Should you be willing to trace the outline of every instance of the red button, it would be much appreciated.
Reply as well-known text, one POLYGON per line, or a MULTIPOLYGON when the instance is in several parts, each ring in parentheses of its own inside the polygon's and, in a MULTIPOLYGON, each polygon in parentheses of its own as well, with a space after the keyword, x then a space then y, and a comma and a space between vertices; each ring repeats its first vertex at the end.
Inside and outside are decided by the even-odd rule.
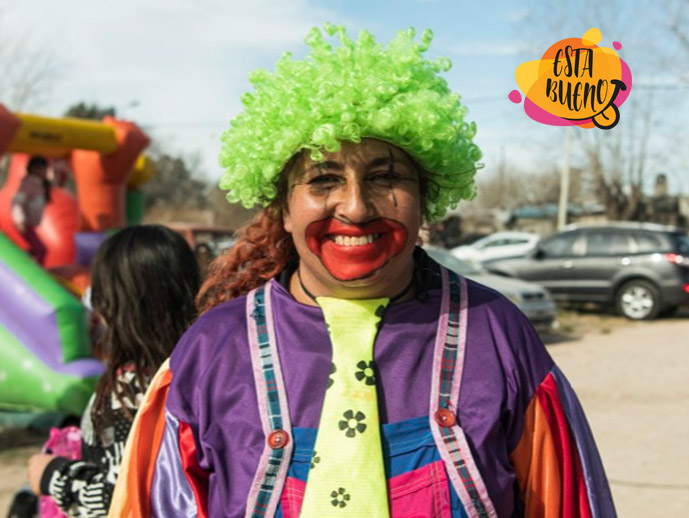
POLYGON ((275 430, 270 433, 267 439, 267 443, 271 449, 280 449, 284 447, 289 441, 289 435, 283 430, 275 430))
POLYGON ((434 416, 437 423, 441 426, 446 427, 450 427, 454 426, 456 422, 456 418, 454 413, 447 409, 441 408, 435 412, 434 416))

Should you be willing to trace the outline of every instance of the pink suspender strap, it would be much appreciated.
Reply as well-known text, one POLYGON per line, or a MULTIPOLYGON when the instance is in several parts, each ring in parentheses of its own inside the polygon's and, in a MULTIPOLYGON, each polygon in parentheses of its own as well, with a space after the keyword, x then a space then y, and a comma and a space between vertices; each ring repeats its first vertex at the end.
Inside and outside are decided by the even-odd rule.
POLYGON ((474 460, 464 433, 457 420, 459 395, 461 387, 466 341, 467 309, 467 289, 465 279, 441 267, 442 284, 443 288, 440 315, 434 351, 432 383, 430 403, 430 425, 437 447, 444 462, 451 482, 470 518, 498 518, 474 460))
POLYGON ((266 439, 266 443, 248 497, 245 518, 273 518, 282 493, 293 448, 292 432, 283 377, 281 371, 276 342, 271 302, 271 288, 274 281, 268 283, 250 292, 248 296, 246 309, 249 341, 253 371, 262 426, 266 439))

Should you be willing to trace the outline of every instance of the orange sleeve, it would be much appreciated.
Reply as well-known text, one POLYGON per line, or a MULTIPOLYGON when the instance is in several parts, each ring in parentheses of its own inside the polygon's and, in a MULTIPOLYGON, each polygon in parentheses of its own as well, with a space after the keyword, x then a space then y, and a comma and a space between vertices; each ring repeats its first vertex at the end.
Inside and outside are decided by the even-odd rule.
POLYGON ((528 407, 524 417, 524 427, 520 440, 510 456, 520 488, 520 495, 525 505, 525 515, 531 518, 591 518, 591 513, 582 466, 576 442, 571 430, 553 375, 549 374, 537 390, 528 407))
POLYGON ((561 496, 559 488, 561 484, 561 475, 555 448, 546 417, 536 397, 534 397, 528 407, 524 419, 524 430, 517 446, 509 457, 515 469, 520 489, 520 495, 525 504, 525 516, 532 518, 560 518, 561 496))

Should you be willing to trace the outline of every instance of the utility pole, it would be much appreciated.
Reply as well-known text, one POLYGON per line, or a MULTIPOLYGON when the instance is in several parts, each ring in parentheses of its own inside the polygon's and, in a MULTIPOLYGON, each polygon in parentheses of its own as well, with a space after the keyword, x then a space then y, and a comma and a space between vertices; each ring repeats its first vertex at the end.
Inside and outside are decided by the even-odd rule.
POLYGON ((571 137, 573 129, 572 126, 567 126, 565 132, 565 146, 564 161, 561 174, 560 191, 558 214, 558 222, 557 227, 559 231, 567 224, 567 213, 569 192, 570 176, 571 137))

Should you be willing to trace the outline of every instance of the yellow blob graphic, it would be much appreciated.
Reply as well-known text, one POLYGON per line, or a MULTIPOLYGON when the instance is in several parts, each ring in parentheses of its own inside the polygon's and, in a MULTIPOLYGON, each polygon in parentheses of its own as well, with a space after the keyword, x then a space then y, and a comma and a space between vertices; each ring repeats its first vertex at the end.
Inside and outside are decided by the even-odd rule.
POLYGON ((582 38, 582 43, 587 46, 591 46, 596 45, 602 40, 602 35, 599 29, 595 28, 591 28, 586 32, 582 38))

